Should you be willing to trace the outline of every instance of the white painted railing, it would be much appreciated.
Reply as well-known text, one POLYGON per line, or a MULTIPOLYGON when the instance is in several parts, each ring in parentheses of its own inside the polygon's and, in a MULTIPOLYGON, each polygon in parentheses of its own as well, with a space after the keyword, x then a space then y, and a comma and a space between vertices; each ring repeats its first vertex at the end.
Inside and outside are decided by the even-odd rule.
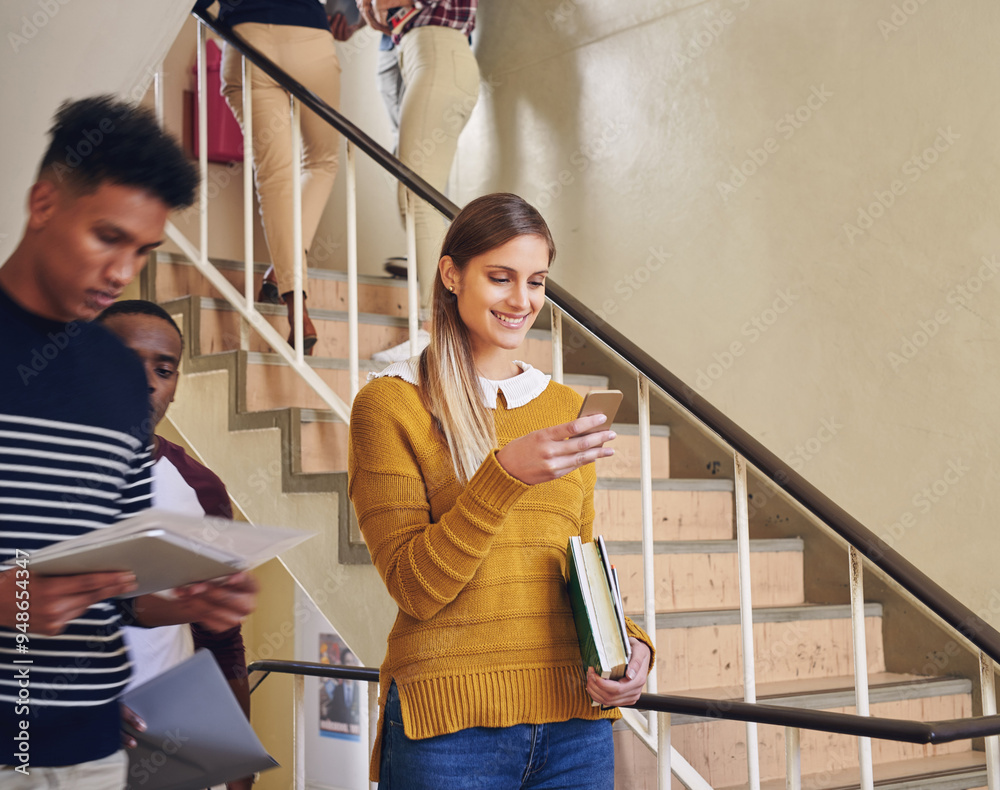
MULTIPOLYGON (((734 454, 734 505, 738 555, 738 572, 744 693, 744 702, 756 703, 756 668, 753 631, 753 618, 751 592, 749 518, 749 510, 746 461, 738 454, 734 454)), ((758 730, 756 722, 746 722, 747 761, 750 790, 760 790, 760 775, 758 730)))
MULTIPOLYGON (((995 688, 996 663, 984 653, 980 651, 980 672, 981 698, 984 716, 995 715, 997 711, 995 688)), ((1000 735, 985 738, 987 761, 988 790, 1000 790, 1000 735)))
MULTIPOLYGON (((244 293, 240 294, 208 259, 208 229, 209 225, 206 62, 206 43, 205 26, 199 22, 197 39, 198 65, 198 122, 200 185, 198 200, 199 226, 199 247, 195 247, 185 235, 170 222, 167 226, 167 235, 227 302, 239 312, 243 320, 241 331, 241 347, 249 349, 249 339, 244 328, 253 330, 300 375, 305 382, 342 421, 349 422, 350 408, 305 361, 303 337, 303 253, 301 215, 301 161, 300 102, 292 97, 289 110, 292 129, 293 161, 298 164, 293 170, 293 248, 295 252, 293 308, 294 314, 293 345, 289 344, 258 311, 254 299, 253 200, 252 179, 253 157, 252 144, 252 94, 250 87, 253 66, 245 58, 243 64, 243 99, 245 132, 244 159, 244 293)), ((349 252, 354 256, 349 263, 349 330, 352 382, 356 393, 358 376, 358 350, 356 201, 349 204, 349 252)), ((157 106, 162 106, 162 75, 154 81, 157 106)), ((349 157, 348 173, 353 173, 353 157, 349 157)))

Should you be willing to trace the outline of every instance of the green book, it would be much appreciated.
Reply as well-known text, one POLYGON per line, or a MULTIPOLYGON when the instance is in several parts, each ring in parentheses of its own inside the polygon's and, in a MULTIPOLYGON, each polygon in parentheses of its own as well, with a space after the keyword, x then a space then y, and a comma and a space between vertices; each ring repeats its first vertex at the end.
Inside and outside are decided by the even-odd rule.
POLYGON ((612 591, 612 583, 607 574, 596 544, 592 543, 583 544, 578 535, 569 538, 567 549, 567 578, 568 590, 585 670, 592 666, 603 678, 620 679, 624 674, 628 664, 627 646, 622 637, 612 591))

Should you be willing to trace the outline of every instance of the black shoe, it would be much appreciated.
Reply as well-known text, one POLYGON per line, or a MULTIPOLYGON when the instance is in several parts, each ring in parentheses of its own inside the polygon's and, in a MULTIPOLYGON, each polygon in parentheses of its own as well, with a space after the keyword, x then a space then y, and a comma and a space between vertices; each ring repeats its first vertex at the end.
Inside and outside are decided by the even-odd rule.
POLYGON ((257 302, 272 304, 282 304, 283 302, 279 294, 277 282, 274 278, 274 273, 273 266, 265 272, 257 298, 257 302))
POLYGON ((393 278, 407 280, 407 257, 391 257, 384 262, 384 270, 393 278))

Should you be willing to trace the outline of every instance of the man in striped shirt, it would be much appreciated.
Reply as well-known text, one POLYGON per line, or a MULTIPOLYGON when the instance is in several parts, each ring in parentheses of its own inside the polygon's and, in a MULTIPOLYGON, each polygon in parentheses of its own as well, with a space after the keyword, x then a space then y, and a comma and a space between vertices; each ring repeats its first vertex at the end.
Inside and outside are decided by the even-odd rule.
POLYGON ((198 176, 174 140, 161 131, 149 112, 104 96, 63 105, 57 114, 50 144, 28 197, 28 222, 18 246, 0 270, 0 701, 0 786, 14 790, 60 786, 83 790, 124 787, 127 761, 120 748, 118 696, 130 678, 130 663, 120 630, 123 620, 146 626, 197 621, 216 631, 234 626, 253 608, 257 585, 242 573, 213 585, 192 585, 173 602, 147 596, 127 601, 114 600, 134 589, 134 576, 124 572, 47 578, 31 573, 31 553, 45 545, 109 525, 150 505, 150 410, 144 371, 136 357, 102 327, 86 323, 114 301, 160 243, 169 210, 191 204, 198 176))

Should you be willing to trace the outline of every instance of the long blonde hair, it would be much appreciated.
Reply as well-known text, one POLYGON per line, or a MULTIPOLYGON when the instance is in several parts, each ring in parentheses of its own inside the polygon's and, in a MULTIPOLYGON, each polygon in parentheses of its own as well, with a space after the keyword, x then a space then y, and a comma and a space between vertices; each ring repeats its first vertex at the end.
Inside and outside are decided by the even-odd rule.
MULTIPOLYGON (((419 366, 419 390, 424 405, 433 416, 449 448, 457 478, 465 485, 496 445, 493 414, 483 403, 479 375, 476 368, 468 331, 459 314, 456 297, 445 288, 439 270, 435 277, 432 300, 431 342, 421 355, 419 366)), ((519 196, 508 193, 494 193, 477 198, 465 206, 452 223, 442 244, 441 257, 449 256, 461 276, 471 260, 523 235, 537 235, 546 241, 549 250, 548 261, 550 265, 555 256, 555 246, 548 227, 538 211, 519 196)))

